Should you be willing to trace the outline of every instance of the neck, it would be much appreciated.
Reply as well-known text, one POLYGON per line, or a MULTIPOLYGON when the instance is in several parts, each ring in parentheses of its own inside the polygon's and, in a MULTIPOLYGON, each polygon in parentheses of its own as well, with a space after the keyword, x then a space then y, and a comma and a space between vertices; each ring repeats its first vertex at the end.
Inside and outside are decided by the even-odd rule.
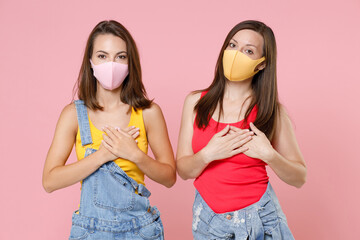
POLYGON ((226 83, 224 93, 224 98, 226 98, 232 100, 236 100, 245 98, 251 95, 252 93, 252 88, 251 86, 252 78, 241 81, 231 81, 227 80, 226 83))
POLYGON ((121 102, 120 97, 121 88, 120 87, 114 90, 110 90, 104 89, 98 82, 97 86, 97 90, 96 97, 99 103, 104 109, 105 112, 107 109, 111 109, 123 104, 125 104, 121 102))

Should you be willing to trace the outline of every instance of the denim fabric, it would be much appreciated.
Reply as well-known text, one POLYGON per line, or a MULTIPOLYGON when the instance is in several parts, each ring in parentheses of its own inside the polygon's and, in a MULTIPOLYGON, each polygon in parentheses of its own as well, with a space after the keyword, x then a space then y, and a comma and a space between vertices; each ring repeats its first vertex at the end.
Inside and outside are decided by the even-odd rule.
MULTIPOLYGON (((112 161, 104 164, 97 170, 82 181, 82 187, 80 204, 80 208, 72 214, 72 226, 69 240, 82 239, 100 239, 104 240, 109 239, 148 239, 163 240, 163 226, 160 217, 160 213, 156 207, 151 207, 149 201, 150 191, 143 185, 138 183, 127 175, 119 166, 112 161)), ((87 109, 81 100, 75 101, 76 106, 81 137, 88 144, 92 143, 90 128, 88 128, 88 120, 87 109)), ((95 152, 90 146, 85 153, 85 157, 95 152)))
POLYGON ((279 203, 274 191, 269 183, 266 191, 259 201, 245 208, 231 212, 219 214, 213 212, 196 190, 194 205, 193 203, 193 222, 192 226, 193 234, 195 240, 225 239, 246 240, 292 240, 294 238, 287 224, 286 217, 282 211, 279 203))
POLYGON ((75 101, 74 102, 76 107, 78 123, 79 124, 80 134, 82 145, 83 146, 87 145, 88 144, 92 144, 92 137, 91 137, 89 121, 88 116, 87 109, 82 100, 77 100, 75 101))

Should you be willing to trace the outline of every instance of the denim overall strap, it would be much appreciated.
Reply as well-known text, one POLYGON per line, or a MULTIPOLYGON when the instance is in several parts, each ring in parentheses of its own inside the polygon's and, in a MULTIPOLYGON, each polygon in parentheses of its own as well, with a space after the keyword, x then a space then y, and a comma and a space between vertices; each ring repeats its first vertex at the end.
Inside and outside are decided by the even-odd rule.
POLYGON ((78 100, 74 101, 76 107, 78 123, 79 124, 80 134, 82 146, 84 146, 88 144, 92 144, 93 143, 92 140, 90 129, 88 114, 87 108, 82 100, 78 100))

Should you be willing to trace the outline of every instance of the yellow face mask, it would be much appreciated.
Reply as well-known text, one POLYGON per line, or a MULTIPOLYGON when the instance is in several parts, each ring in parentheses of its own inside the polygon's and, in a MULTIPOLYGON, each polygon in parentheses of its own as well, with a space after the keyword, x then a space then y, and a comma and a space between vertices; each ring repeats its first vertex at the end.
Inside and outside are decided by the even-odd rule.
POLYGON ((259 70, 255 71, 255 68, 257 65, 265 60, 265 57, 259 58, 261 59, 254 60, 239 51, 235 50, 226 50, 224 51, 223 60, 223 66, 224 74, 227 79, 231 81, 242 81, 247 79, 255 75, 259 70))

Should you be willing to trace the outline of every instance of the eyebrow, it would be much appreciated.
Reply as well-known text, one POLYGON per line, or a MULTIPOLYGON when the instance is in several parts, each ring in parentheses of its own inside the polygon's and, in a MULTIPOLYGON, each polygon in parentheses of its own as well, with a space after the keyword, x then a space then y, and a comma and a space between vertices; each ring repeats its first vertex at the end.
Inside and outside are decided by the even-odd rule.
POLYGON ((255 48, 258 48, 254 45, 250 44, 246 44, 246 46, 251 46, 255 48))
MULTIPOLYGON (((121 51, 115 54, 117 55, 122 53, 126 53, 127 55, 127 52, 125 51, 121 51)), ((101 50, 100 50, 95 53, 101 52, 107 54, 109 54, 105 51, 101 50)))
MULTIPOLYGON (((255 45, 250 44, 246 44, 246 46, 251 46, 257 48, 255 45)), ((237 42, 235 43, 239 43, 234 39, 231 39, 231 40, 237 42)))

